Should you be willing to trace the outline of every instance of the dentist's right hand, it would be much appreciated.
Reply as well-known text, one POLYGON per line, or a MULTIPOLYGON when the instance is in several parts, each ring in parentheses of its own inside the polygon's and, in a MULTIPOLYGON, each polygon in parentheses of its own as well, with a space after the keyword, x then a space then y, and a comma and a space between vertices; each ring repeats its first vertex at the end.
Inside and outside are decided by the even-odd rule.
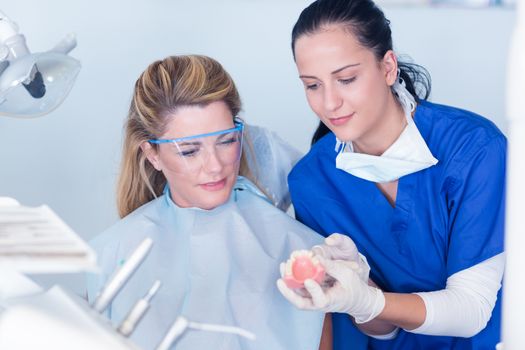
POLYGON ((290 302, 300 309, 311 310, 317 310, 327 312, 333 312, 346 313, 355 318, 356 323, 363 323, 368 322, 376 317, 383 311, 385 304, 385 297, 380 289, 368 285, 359 275, 356 271, 357 265, 355 261, 329 260, 319 256, 320 263, 324 266, 326 273, 333 277, 336 281, 333 286, 324 290, 318 283, 313 280, 309 279, 304 282, 305 289, 309 294, 309 296, 303 296, 299 295, 293 290, 287 287, 282 279, 277 280, 277 286, 282 295, 290 302))

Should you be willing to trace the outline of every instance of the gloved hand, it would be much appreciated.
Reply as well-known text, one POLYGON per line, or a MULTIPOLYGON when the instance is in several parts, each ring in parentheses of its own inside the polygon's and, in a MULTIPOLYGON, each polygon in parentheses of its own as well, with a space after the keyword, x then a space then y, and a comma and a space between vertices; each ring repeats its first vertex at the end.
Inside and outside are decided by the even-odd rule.
POLYGON ((321 245, 316 245, 311 249, 314 254, 331 260, 339 260, 352 261, 357 264, 357 269, 355 270, 363 281, 368 282, 370 268, 365 257, 359 253, 355 244, 351 238, 345 235, 337 233, 334 233, 325 238, 325 243, 321 245))
POLYGON ((309 279, 304 282, 305 289, 309 294, 309 296, 299 295, 291 289, 287 287, 282 279, 277 280, 277 286, 282 295, 290 302, 300 309, 311 310, 318 310, 326 312, 334 312, 347 313, 355 318, 356 323, 365 323, 377 317, 382 311, 385 305, 385 297, 380 289, 370 286, 364 281, 360 277, 356 271, 356 263, 342 260, 328 260, 319 256, 320 263, 324 266, 326 272, 336 280, 332 287, 323 290, 320 285, 313 280, 309 279))

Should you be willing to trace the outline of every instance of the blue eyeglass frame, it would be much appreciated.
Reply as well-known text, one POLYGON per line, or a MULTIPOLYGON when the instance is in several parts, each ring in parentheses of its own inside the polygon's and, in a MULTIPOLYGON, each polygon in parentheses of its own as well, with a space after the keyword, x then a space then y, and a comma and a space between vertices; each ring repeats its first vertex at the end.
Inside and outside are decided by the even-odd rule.
POLYGON ((234 120, 235 127, 233 128, 209 133, 201 134, 173 139, 151 139, 147 141, 150 143, 155 144, 172 143, 185 141, 193 139, 205 137, 209 136, 220 135, 230 133, 235 131, 239 131, 243 133, 244 126, 243 122, 239 120, 234 120))

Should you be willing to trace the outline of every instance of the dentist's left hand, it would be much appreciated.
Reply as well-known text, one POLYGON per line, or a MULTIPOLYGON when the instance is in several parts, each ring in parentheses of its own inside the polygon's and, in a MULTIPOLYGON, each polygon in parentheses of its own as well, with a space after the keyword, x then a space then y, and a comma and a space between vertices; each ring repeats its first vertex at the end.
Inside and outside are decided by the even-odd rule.
POLYGON ((320 263, 324 266, 326 273, 333 277, 336 281, 332 286, 324 290, 319 284, 314 281, 309 279, 304 282, 305 288, 310 296, 300 296, 293 290, 287 287, 282 279, 277 280, 277 286, 282 295, 290 302, 300 309, 313 310, 317 310, 327 312, 333 312, 346 313, 354 317, 357 323, 365 323, 377 317, 382 311, 385 305, 385 297, 380 289, 370 286, 362 280, 356 271, 358 267, 356 263, 342 260, 330 260, 319 257, 320 263))
POLYGON ((338 233, 333 233, 324 239, 324 243, 315 246, 311 249, 315 256, 321 256, 328 260, 342 260, 355 262, 358 268, 354 269, 359 275, 363 281, 367 282, 369 278, 370 267, 369 266, 366 257, 359 252, 355 243, 349 236, 338 233))

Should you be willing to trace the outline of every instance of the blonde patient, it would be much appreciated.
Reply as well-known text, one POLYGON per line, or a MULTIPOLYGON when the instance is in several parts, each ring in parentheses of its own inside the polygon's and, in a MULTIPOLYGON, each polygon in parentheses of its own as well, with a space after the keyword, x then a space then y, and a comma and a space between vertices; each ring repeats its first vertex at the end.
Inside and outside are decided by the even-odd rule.
MULTIPOLYGON (((144 349, 154 348, 177 316, 182 315, 192 321, 237 326, 255 333, 257 340, 251 341, 232 335, 207 332, 189 331, 176 343, 176 349, 314 349, 319 346, 324 313, 314 313, 298 310, 280 295, 274 283, 279 276, 279 263, 287 258, 290 252, 320 243, 320 236, 286 214, 274 205, 280 201, 271 185, 287 180, 268 181, 274 174, 287 173, 289 169, 281 169, 283 162, 276 163, 261 156, 248 138, 260 129, 249 127, 238 117, 241 107, 239 95, 231 78, 218 62, 206 56, 172 56, 153 63, 144 71, 136 82, 130 109, 126 121, 122 163, 118 181, 117 202, 121 219, 90 242, 97 251, 102 274, 89 276, 88 295, 92 301, 110 275, 142 239, 150 236, 155 244, 146 260, 124 289, 109 307, 108 316, 115 324, 119 323, 132 306, 155 280, 161 280, 163 285, 152 303, 150 310, 130 338, 144 349)), ((283 144, 267 138, 265 142, 282 148, 283 144)))

